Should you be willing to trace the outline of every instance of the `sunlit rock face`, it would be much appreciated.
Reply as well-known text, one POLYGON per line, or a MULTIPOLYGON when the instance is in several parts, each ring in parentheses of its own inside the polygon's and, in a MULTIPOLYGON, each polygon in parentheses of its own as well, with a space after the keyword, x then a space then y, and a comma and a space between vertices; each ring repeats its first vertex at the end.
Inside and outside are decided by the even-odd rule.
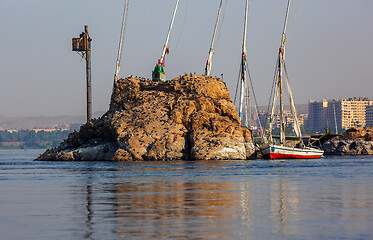
POLYGON ((159 82, 131 77, 119 80, 114 87, 109 110, 100 119, 95 119, 82 126, 79 132, 71 133, 68 138, 57 148, 48 150, 36 160, 79 160, 148 161, 183 160, 221 160, 230 159, 234 160, 251 158, 255 152, 250 131, 246 128, 241 127, 240 120, 225 83, 215 77, 195 75, 185 75, 169 81, 159 82))

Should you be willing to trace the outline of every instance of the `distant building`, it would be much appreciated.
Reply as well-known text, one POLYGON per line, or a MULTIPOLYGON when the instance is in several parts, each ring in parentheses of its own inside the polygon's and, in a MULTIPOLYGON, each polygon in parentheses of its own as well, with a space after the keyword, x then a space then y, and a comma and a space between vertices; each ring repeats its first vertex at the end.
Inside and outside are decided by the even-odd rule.
MULTIPOLYGON (((294 123, 294 119, 292 115, 290 110, 284 110, 284 114, 285 126, 288 127, 292 127, 294 123)), ((259 114, 259 118, 263 127, 265 127, 264 126, 266 122, 266 126, 268 129, 269 123, 269 115, 267 116, 266 112, 267 111, 260 111, 259 114), (266 120, 266 115, 267 117, 267 121, 266 120)), ((273 118, 273 129, 280 128, 281 119, 280 121, 280 113, 279 111, 275 111, 273 118)), ((302 126, 304 123, 304 118, 306 114, 302 114, 298 116, 298 121, 300 126, 302 126)))
POLYGON ((366 127, 366 106, 373 106, 373 102, 367 98, 353 98, 338 100, 334 99, 330 100, 314 101, 310 100, 308 105, 309 111, 307 126, 308 129, 322 131, 326 129, 336 130, 338 131, 345 130, 352 127, 366 127))
POLYGON ((328 106, 328 102, 324 99, 323 100, 319 102, 311 100, 309 100, 308 109, 309 114, 307 128, 315 130, 322 129, 324 129, 327 124, 326 125, 327 112, 326 110, 328 106))
POLYGON ((369 105, 367 106, 366 107, 366 126, 373 126, 373 105, 369 105))

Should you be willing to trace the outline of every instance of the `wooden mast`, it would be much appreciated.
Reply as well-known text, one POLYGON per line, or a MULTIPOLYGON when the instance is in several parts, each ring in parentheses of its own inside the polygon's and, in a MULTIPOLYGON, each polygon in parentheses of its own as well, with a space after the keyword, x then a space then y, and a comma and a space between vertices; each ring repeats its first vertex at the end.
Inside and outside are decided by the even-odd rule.
POLYGON ((290 4, 291 0, 288 0, 288 3, 285 18, 284 26, 282 35, 281 46, 279 50, 279 62, 280 60, 279 69, 279 74, 278 76, 279 80, 278 88, 279 86, 280 98, 280 125, 281 123, 280 130, 280 144, 281 146, 285 144, 285 121, 284 116, 283 95, 283 74, 285 55, 286 34, 287 20, 288 22, 288 15, 290 7, 290 4))
POLYGON ((213 49, 214 45, 215 38, 218 24, 220 16, 222 5, 223 0, 221 0, 220 3, 219 7, 218 14, 216 21, 214 30, 211 44, 209 52, 208 61, 207 59, 205 70, 205 76, 210 76, 211 70, 212 58, 214 51, 213 49))
POLYGON ((165 44, 163 48, 162 54, 160 59, 162 64, 163 65, 164 65, 164 61, 165 55, 167 51, 168 45, 169 40, 173 25, 175 17, 179 2, 179 0, 177 0, 174 10, 173 15, 169 28, 168 34, 166 39, 165 44))
POLYGON ((116 68, 114 76, 114 84, 118 81, 118 77, 120 69, 120 65, 122 52, 122 45, 124 38, 126 22, 127 13, 128 9, 128 0, 125 0, 124 10, 122 22, 120 38, 118 50, 118 54, 116 64, 116 68))
POLYGON ((245 94, 248 99, 249 95, 247 84, 246 74, 247 64, 247 59, 246 54, 247 42, 246 37, 247 39, 247 23, 248 19, 247 15, 248 9, 248 0, 246 0, 245 13, 244 29, 243 38, 242 50, 241 67, 241 95, 239 109, 239 116, 242 123, 243 118, 242 114, 243 108, 244 103, 246 102, 246 107, 245 126, 248 126, 248 122, 247 109, 251 106, 247 106, 247 101, 245 101, 245 94))

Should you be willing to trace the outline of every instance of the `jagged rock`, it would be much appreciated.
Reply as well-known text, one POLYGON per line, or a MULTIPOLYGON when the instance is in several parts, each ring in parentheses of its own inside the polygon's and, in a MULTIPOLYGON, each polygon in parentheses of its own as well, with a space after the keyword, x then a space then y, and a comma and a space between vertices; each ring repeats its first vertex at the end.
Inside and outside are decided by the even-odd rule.
POLYGON ((119 80, 114 87, 109 110, 101 118, 93 120, 81 127, 80 131, 72 133, 58 148, 48 150, 36 160, 99 160, 132 161, 189 160, 246 159, 252 157, 255 151, 250 132, 247 128, 241 127, 241 123, 225 83, 216 78, 197 75, 185 75, 167 82, 156 82, 132 77, 119 80))
POLYGON ((349 139, 347 140, 330 140, 326 142, 323 144, 324 154, 327 155, 372 155, 373 153, 373 141, 367 141, 359 139, 353 140, 354 139, 349 139))
POLYGON ((369 127, 363 128, 354 127, 347 130, 342 134, 335 137, 327 141, 322 144, 324 151, 324 155, 373 155, 373 127, 369 127))
POLYGON ((373 127, 360 128, 358 127, 354 127, 349 129, 344 133, 342 134, 341 138, 344 139, 363 139, 367 141, 372 141, 373 139, 373 127))

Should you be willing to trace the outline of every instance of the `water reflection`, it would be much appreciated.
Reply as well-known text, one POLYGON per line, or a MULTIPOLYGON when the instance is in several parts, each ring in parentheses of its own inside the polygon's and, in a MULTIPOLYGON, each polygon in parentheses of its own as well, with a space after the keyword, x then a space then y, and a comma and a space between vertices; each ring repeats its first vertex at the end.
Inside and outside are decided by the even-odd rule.
POLYGON ((93 231, 93 213, 94 213, 92 209, 92 184, 90 180, 87 184, 86 189, 86 194, 87 192, 86 199, 86 204, 87 216, 86 225, 88 230, 85 236, 84 237, 88 239, 90 239, 92 235, 93 231))
MULTIPOLYGON (((132 238, 157 239, 175 238, 180 239, 230 239, 234 238, 255 239, 263 237, 269 239, 306 238, 327 238, 335 236, 353 237, 358 236, 359 232, 367 232, 367 222, 373 221, 373 213, 366 210, 373 209, 373 186, 339 179, 331 181, 318 177, 304 180, 302 175, 290 174, 286 171, 264 176, 254 174, 221 176, 202 173, 199 177, 173 172, 174 176, 167 176, 170 172, 170 167, 155 166, 146 169, 129 167, 121 167, 109 177, 101 172, 88 171, 89 178, 85 182, 85 225, 86 233, 83 237, 88 239, 117 238, 134 239, 132 238), (109 227, 111 234, 106 233, 109 227), (101 236, 104 229, 106 234, 101 236), (139 171, 134 174, 128 172, 139 171)), ((206 169, 200 166, 182 165, 171 167, 172 171, 180 170, 191 171, 195 169, 233 171, 229 167, 216 165, 206 169)), ((367 235, 370 239, 373 235, 370 231, 367 235)))
POLYGON ((158 237, 162 238, 171 237, 177 237, 182 239, 194 236, 203 236, 207 233, 212 238, 219 237, 228 238, 226 229, 232 228, 234 211, 239 195, 238 188, 232 186, 226 183, 188 181, 180 182, 157 181, 146 183, 138 184, 131 182, 118 183, 118 205, 117 213, 118 221, 118 231, 123 236, 141 235, 153 238, 158 237))

